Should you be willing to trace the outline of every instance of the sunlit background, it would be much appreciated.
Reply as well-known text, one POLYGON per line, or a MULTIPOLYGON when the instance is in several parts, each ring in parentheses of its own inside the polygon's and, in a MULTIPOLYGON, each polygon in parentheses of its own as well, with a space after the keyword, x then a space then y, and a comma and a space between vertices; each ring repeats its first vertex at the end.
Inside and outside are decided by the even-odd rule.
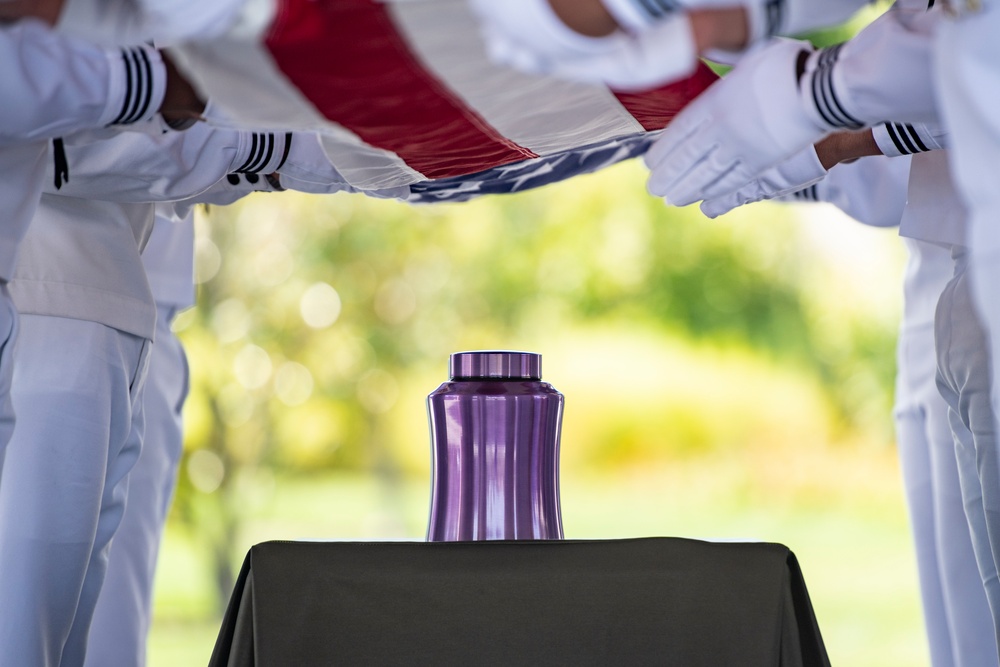
MULTIPOLYGON (((198 306, 175 323, 191 359, 192 393, 186 408, 185 457, 160 559, 150 651, 150 667, 207 664, 238 567, 252 544, 273 539, 424 539, 429 508, 431 455, 424 398, 447 378, 448 354, 469 349, 520 349, 542 353, 544 378, 566 396, 561 455, 563 520, 567 538, 663 536, 772 541, 788 545, 798 557, 833 664, 855 667, 927 667, 928 659, 891 416, 904 251, 895 230, 865 228, 826 205, 758 204, 711 222, 693 208, 676 210, 645 194, 643 165, 633 162, 541 190, 458 205, 415 207, 358 196, 256 195, 234 206, 199 212, 197 252, 198 306)), ((818 45, 842 42, 888 5, 881 2, 842 29, 809 36, 818 45)))
POLYGON ((416 208, 357 196, 257 195, 236 206, 199 212, 197 258, 199 305, 176 322, 189 353, 194 383, 186 412, 185 456, 158 573, 150 662, 153 667, 206 664, 238 566, 251 544, 272 539, 424 539, 429 502, 429 444, 424 398, 446 379, 448 354, 462 349, 511 348, 542 353, 544 377, 567 397, 562 444, 562 503, 567 538, 670 536, 777 541, 798 555, 834 665, 883 667, 927 665, 915 572, 892 431, 891 409, 903 252, 895 230, 866 229, 828 207, 760 204, 710 222, 696 208, 672 209, 645 193, 643 166, 634 162, 542 190, 466 204, 416 208))

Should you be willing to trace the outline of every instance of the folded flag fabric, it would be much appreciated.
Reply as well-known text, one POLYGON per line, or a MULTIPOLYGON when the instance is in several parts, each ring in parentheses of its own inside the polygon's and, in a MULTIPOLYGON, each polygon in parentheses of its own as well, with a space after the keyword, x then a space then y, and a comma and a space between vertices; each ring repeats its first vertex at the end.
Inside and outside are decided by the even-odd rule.
POLYGON ((318 131, 329 160, 352 186, 365 191, 409 186, 412 202, 461 201, 482 194, 515 192, 590 172, 641 154, 661 128, 717 77, 704 65, 689 78, 648 92, 622 93, 602 87, 523 73, 489 62, 475 19, 464 0, 247 0, 240 22, 221 39, 181 45, 172 50, 179 65, 224 114, 244 126, 318 131))

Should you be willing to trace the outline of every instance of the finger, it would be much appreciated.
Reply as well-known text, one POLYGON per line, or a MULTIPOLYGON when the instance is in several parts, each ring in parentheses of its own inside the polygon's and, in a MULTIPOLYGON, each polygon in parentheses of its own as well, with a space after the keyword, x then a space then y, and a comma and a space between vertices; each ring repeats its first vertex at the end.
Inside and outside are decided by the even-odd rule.
POLYGON ((740 167, 740 163, 721 159, 716 150, 693 169, 684 177, 674 182, 667 196, 676 206, 685 206, 707 198, 706 191, 711 191, 716 195, 727 194, 737 189, 743 182, 736 182, 732 175, 734 171, 740 167), (724 181, 726 185, 719 191, 713 189, 720 181, 724 181))
POLYGON ((714 219, 729 212, 734 209, 742 205, 739 193, 735 193, 729 195, 705 200, 701 203, 700 208, 704 215, 710 219, 714 219))
POLYGON ((655 168, 651 169, 650 177, 647 184, 647 189, 653 194, 659 196, 668 196, 667 193, 673 191, 677 183, 687 178, 694 171, 709 168, 701 163, 708 160, 718 151, 719 147, 718 143, 712 142, 699 131, 688 136, 685 142, 673 145, 671 153, 664 153, 663 158, 655 168))
POLYGON ((715 218, 725 214, 736 208, 765 199, 769 197, 759 180, 755 180, 733 191, 721 195, 717 195, 705 198, 700 207, 703 213, 710 218, 715 218))
POLYGON ((692 105, 675 117, 651 146, 644 156, 644 161, 649 170, 655 170, 666 160, 678 152, 680 146, 693 138, 705 122, 705 115, 697 113, 697 109, 692 105))
POLYGON ((700 199, 708 199, 727 195, 738 191, 755 179, 756 174, 749 170, 745 164, 737 160, 730 168, 720 173, 716 179, 710 183, 706 183, 698 194, 700 199))

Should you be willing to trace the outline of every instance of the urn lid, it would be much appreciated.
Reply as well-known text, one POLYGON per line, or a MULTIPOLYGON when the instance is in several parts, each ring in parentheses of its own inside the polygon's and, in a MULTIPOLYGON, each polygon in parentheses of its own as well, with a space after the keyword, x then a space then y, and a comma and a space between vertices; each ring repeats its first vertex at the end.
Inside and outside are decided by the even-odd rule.
POLYGON ((536 353, 513 351, 489 351, 471 351, 454 353, 450 356, 449 375, 452 380, 479 379, 508 379, 541 380, 541 355, 536 353))

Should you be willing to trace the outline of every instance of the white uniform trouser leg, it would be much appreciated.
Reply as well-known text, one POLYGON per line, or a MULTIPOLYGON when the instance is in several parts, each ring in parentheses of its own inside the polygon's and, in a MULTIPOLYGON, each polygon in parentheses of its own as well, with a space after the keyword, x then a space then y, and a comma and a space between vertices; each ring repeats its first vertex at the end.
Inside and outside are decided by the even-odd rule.
POLYGON ((14 420, 14 413, 10 397, 13 345, 17 330, 17 313, 5 282, 12 276, 16 262, 17 249, 32 220, 41 195, 42 183, 49 160, 47 140, 12 146, 0 147, 0 201, 4 205, 3 224, 0 228, 0 274, 3 278, 0 282, 0 485, 2 478, 6 448, 11 436, 14 420))
POLYGON ((997 566, 1000 549, 1000 463, 995 416, 990 399, 991 364, 984 330, 972 301, 968 271, 968 257, 965 249, 956 247, 954 254, 956 262, 955 275, 942 294, 936 317, 935 331, 938 359, 938 388, 949 407, 949 420, 955 440, 958 467, 964 505, 979 569, 992 615, 996 636, 1000 634, 1000 583, 997 566))
MULTIPOLYGON (((951 142, 950 154, 957 187, 969 212, 968 237, 973 294, 988 333, 988 349, 1000 356, 1000 189, 996 175, 996 167, 1000 157, 1000 54, 1000 0, 983 0, 981 10, 944 23, 936 35, 935 62, 938 99, 951 142)), ((1000 412, 1000 364, 993 370, 994 410, 1000 412)))
POLYGON ((996 450, 997 416, 1000 412, 1000 383, 996 378, 1000 365, 989 362, 1000 357, 1000 189, 997 185, 995 165, 1000 158, 1000 44, 1000 1, 984 0, 982 10, 944 23, 937 33, 935 48, 935 72, 939 104, 950 135, 950 154, 955 183, 968 212, 968 233, 969 256, 968 275, 956 286, 950 326, 958 342, 951 344, 951 356, 964 360, 957 370, 943 379, 962 431, 957 437, 963 481, 975 543, 995 623, 1000 635, 1000 594, 997 579, 997 554, 1000 538, 996 481, 1000 478, 996 450), (954 331, 964 321, 975 322, 966 333, 954 331), (976 488, 971 473, 978 468, 980 488, 976 488), (990 386, 995 388, 990 401, 990 386), (965 489, 967 477, 971 488, 965 489), (977 503, 976 492, 982 497, 977 503))
POLYGON ((82 665, 90 622, 106 570, 108 547, 123 514, 128 474, 139 455, 142 420, 141 394, 149 345, 147 340, 87 321, 22 314, 12 387, 13 406, 20 416, 8 449, 4 480, 0 488, 0 586, 4 599, 0 607, 0 664, 14 666, 82 665))
POLYGON ((107 574, 93 619, 85 664, 89 667, 129 667, 146 665, 146 640, 151 622, 153 581, 162 532, 174 491, 178 466, 182 452, 182 431, 181 410, 188 391, 188 368, 184 348, 170 329, 174 314, 172 309, 158 308, 156 341, 151 347, 149 367, 143 394, 143 410, 145 417, 145 432, 140 457, 130 474, 124 517, 112 544, 107 574))
MULTIPOLYGON (((963 505, 954 445, 948 418, 948 407, 937 390, 933 321, 905 322, 900 333, 895 417, 902 472, 915 543, 921 593, 933 667, 995 667, 999 665, 991 615, 978 569, 963 505)), ((930 244, 912 241, 907 281, 907 296, 937 300, 951 276, 953 263, 947 250, 930 244)))
POLYGON ((11 398, 11 384, 13 372, 13 357, 18 327, 18 319, 17 312, 9 293, 6 282, 0 281, 0 485, 2 485, 3 470, 7 446, 11 438, 15 420, 13 406, 11 398))

